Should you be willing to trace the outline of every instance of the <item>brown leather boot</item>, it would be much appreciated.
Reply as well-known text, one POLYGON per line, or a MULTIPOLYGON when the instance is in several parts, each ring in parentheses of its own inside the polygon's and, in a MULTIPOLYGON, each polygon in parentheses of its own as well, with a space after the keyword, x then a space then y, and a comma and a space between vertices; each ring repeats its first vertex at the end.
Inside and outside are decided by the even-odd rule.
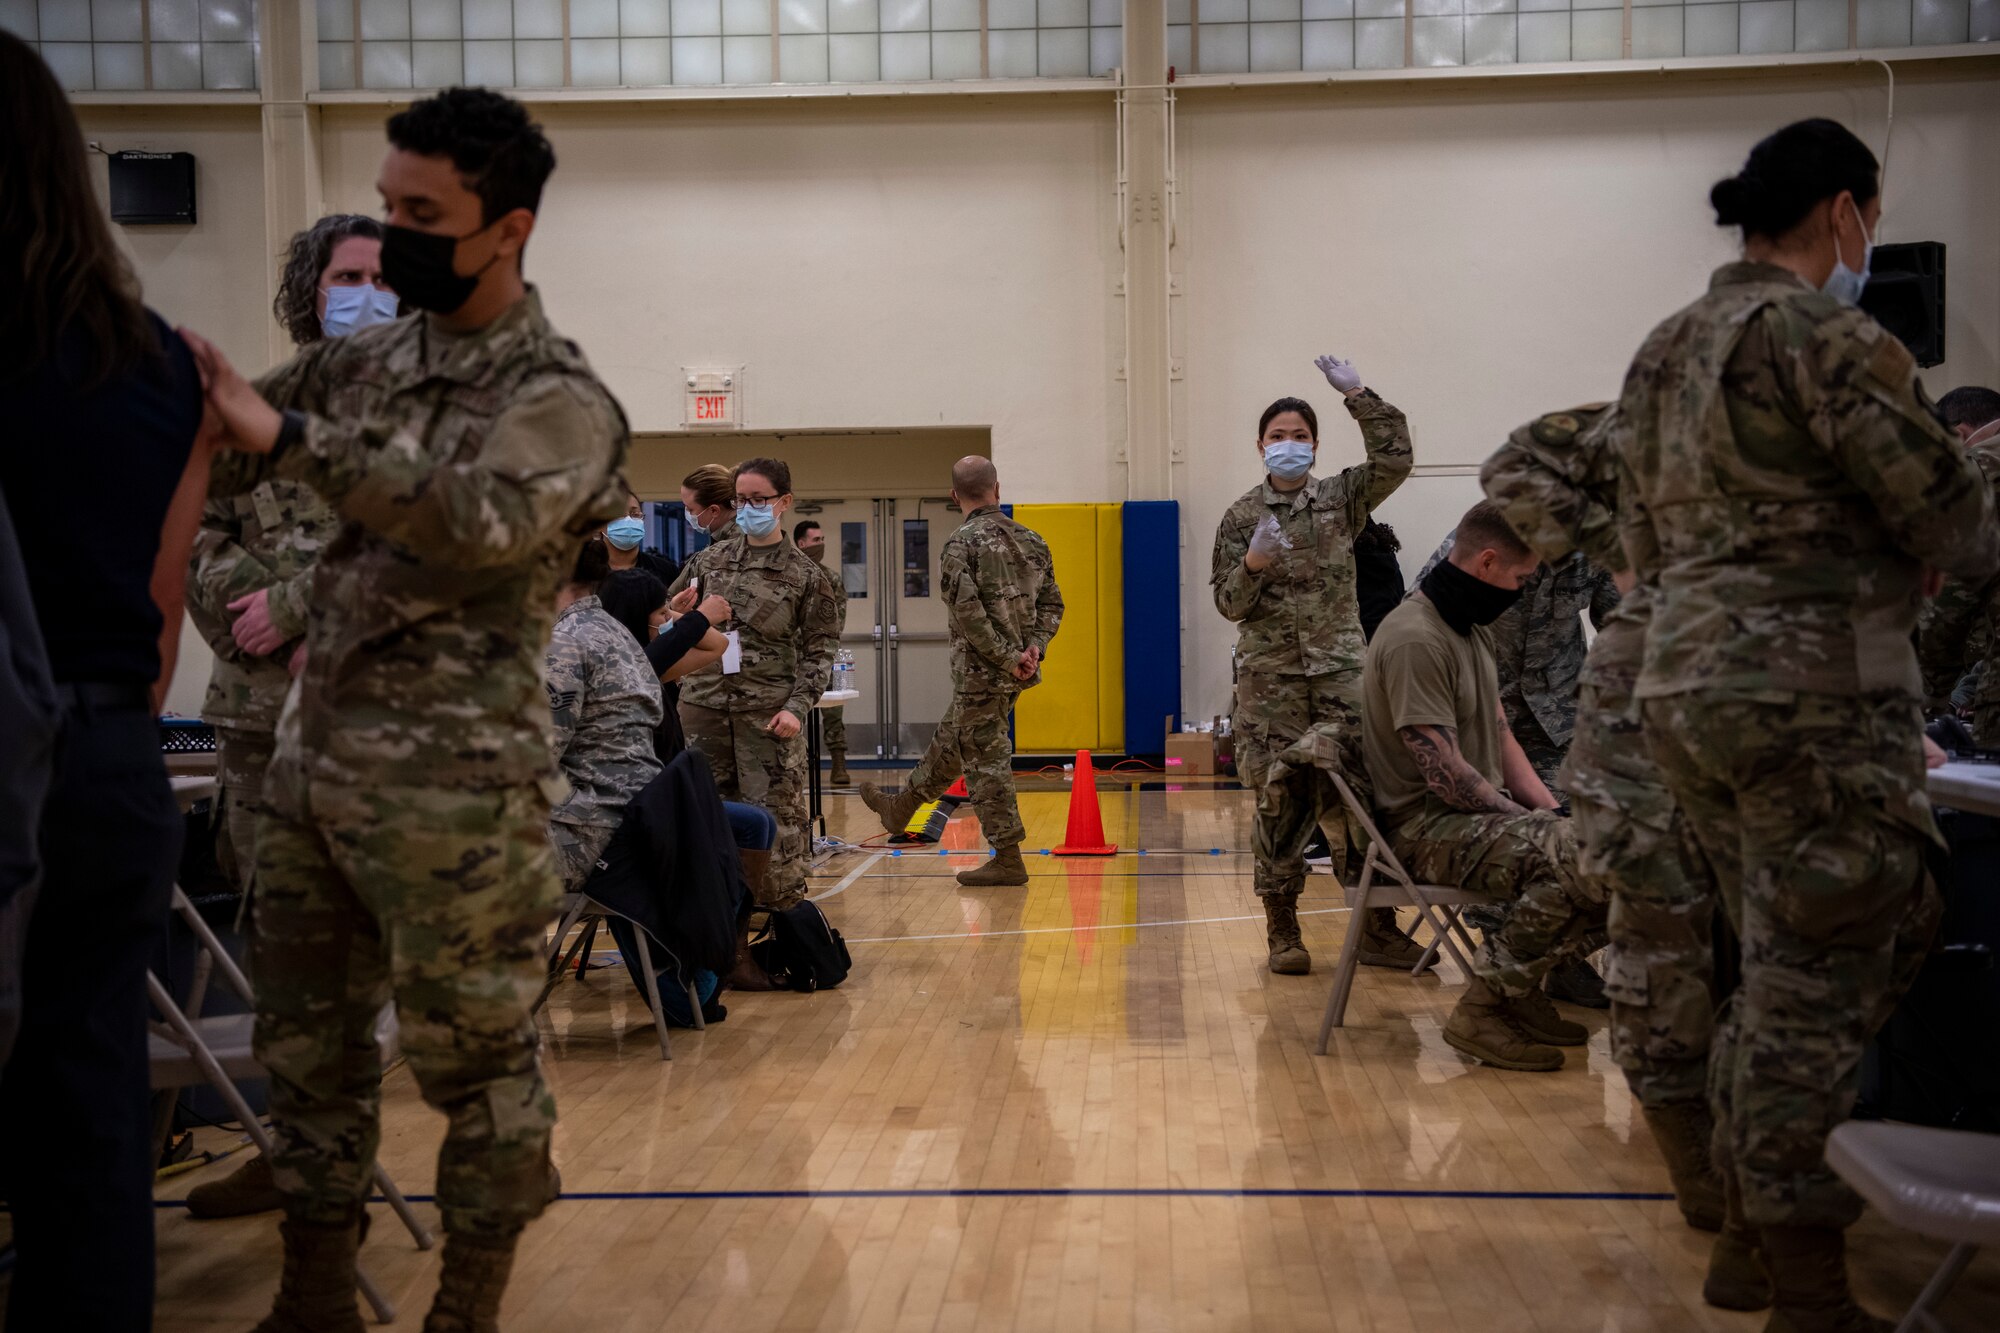
POLYGON ((982 865, 959 873, 956 877, 960 884, 967 887, 1012 887, 1028 884, 1029 878, 1019 847, 1015 846, 994 849, 994 856, 982 865))
POLYGON ((1720 1231, 1726 1219, 1722 1183, 1713 1163, 1710 1146, 1714 1130, 1713 1116, 1704 1101, 1685 1101, 1641 1109, 1668 1168, 1680 1210, 1689 1226, 1706 1231, 1720 1231))
POLYGON ((726 989, 741 991, 772 991, 779 988, 754 957, 750 949, 751 929, 746 926, 742 929, 732 971, 722 980, 721 986, 726 989))
POLYGON ((1774 1307, 1763 1333, 1892 1333, 1895 1325, 1866 1311, 1855 1301, 1849 1288, 1844 1255, 1844 1232, 1837 1227, 1763 1227, 1760 1232, 1764 1260, 1773 1283, 1774 1307))
POLYGON ((189 1191, 186 1201, 188 1216, 203 1220, 249 1215, 274 1210, 282 1206, 282 1198, 274 1182, 269 1162, 261 1152, 251 1149, 252 1155, 230 1174, 222 1179, 197 1186, 189 1191))
POLYGON ((1745 1311, 1769 1309, 1773 1299, 1772 1283, 1763 1258, 1759 1233, 1745 1220, 1738 1187, 1732 1170, 1724 1163, 1717 1173, 1724 1200, 1724 1222, 1713 1246, 1703 1289, 1704 1301, 1717 1308, 1745 1311))
POLYGON ((1358 946, 1357 961, 1364 965, 1411 971, 1423 955, 1423 949, 1399 928, 1394 907, 1370 908, 1360 916, 1359 925, 1363 932, 1358 946))
POLYGON ((1297 894, 1283 895, 1265 895, 1263 902, 1267 921, 1268 967, 1272 973, 1282 975, 1308 975, 1311 967, 1310 955, 1303 945, 1296 907, 1297 894))
POLYGON ((1445 1042, 1462 1053, 1499 1068, 1531 1072, 1557 1071, 1565 1064, 1562 1052, 1555 1047, 1536 1041, 1525 1033, 1507 1000, 1475 976, 1442 1030, 1445 1042))
POLYGON ((280 1224, 284 1257, 280 1288, 270 1312, 252 1333, 364 1333, 364 1325, 356 1303, 357 1253, 363 1231, 360 1210, 348 1221, 332 1224, 307 1223, 287 1217, 280 1224))
POLYGON ((438 1292, 423 1325, 424 1333, 499 1333, 498 1312, 514 1259, 516 1237, 498 1240, 455 1235, 447 1235, 438 1292))
POLYGON ((1507 997, 1505 1003, 1520 1029, 1530 1038, 1554 1046, 1582 1046, 1588 1043, 1589 1031, 1585 1026, 1562 1018, 1546 995, 1538 988, 1533 988, 1525 995, 1507 997))
POLYGON ((880 819, 886 832, 893 835, 904 832, 910 820, 921 803, 913 792, 906 790, 894 796, 885 795, 874 782, 865 781, 860 784, 859 793, 863 801, 880 819))
POLYGON ((830 761, 829 784, 835 786, 848 786, 851 780, 846 764, 845 751, 835 750, 830 752, 830 761))

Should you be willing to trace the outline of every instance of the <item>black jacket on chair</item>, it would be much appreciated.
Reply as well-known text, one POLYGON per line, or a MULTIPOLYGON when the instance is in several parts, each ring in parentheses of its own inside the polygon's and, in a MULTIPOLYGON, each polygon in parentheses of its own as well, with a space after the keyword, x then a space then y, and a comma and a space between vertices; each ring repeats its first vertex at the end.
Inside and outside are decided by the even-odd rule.
POLYGON ((739 939, 739 920, 748 896, 737 851, 709 766, 699 750, 686 749, 634 797, 599 866, 583 886, 584 894, 645 928, 687 968, 726 974, 733 966, 739 939))

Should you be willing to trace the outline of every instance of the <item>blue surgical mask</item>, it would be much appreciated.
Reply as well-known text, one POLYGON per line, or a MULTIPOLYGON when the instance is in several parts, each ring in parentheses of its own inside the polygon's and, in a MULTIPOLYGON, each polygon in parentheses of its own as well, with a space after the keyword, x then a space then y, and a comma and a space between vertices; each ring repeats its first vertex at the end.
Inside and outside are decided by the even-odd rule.
POLYGON ((389 323, 398 318, 399 302, 395 293, 370 285, 355 286, 335 286, 326 288, 326 313, 321 319, 322 330, 329 337, 341 337, 366 328, 389 323))
POLYGON ((610 545, 621 551, 629 551, 638 547, 643 540, 645 533, 644 520, 628 517, 615 520, 606 527, 606 535, 610 545))
POLYGON ((776 529, 778 519, 772 504, 739 503, 735 509, 736 521, 746 534, 752 537, 764 537, 776 529))
POLYGON ((1266 444, 1263 453, 1266 468, 1274 477, 1288 481, 1304 476, 1311 468, 1314 460, 1314 445, 1309 441, 1281 440, 1266 444))
MULTIPOLYGON (((1839 239, 1836 231, 1836 264, 1820 288, 1821 292, 1845 304, 1858 305, 1871 273, 1873 244, 1863 225, 1864 247, 1860 271, 1849 268, 1840 255, 1839 239)), ((1859 221, 1859 210, 1856 204, 1857 221, 1859 221)))
POLYGON ((695 510, 683 507, 683 516, 688 526, 696 532, 706 534, 707 530, 698 520, 695 510))

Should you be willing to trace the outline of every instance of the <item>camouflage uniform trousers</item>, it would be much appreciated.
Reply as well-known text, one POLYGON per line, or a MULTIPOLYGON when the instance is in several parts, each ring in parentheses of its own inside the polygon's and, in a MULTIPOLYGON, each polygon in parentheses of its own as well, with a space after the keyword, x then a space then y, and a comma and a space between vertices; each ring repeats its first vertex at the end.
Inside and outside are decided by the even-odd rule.
POLYGON ((817 710, 821 717, 821 734, 823 743, 829 756, 843 761, 847 753, 847 737, 844 719, 844 707, 826 707, 817 710))
POLYGON ((1748 1220, 1755 1225, 1845 1227, 1859 1217, 1861 1201, 1824 1161, 1825 1138, 1852 1111, 1863 1049, 1916 973, 1936 928, 1942 902, 1927 873, 1926 855, 1940 844, 1922 791, 1921 714, 1915 703, 1802 693, 1737 696, 1691 693, 1645 701, 1642 718, 1648 744, 1709 866, 1742 949, 1742 982, 1718 1016, 1708 1084, 1717 1122, 1716 1160, 1739 1182, 1748 1220))
POLYGON ((595 869, 616 830, 615 826, 587 825, 553 821, 548 826, 549 841, 554 854, 562 892, 566 894, 577 892, 595 869))
MULTIPOLYGON (((1560 783, 1560 771, 1565 759, 1566 748, 1550 740, 1537 722, 1531 721, 1513 732, 1532 768, 1558 802, 1568 804, 1570 796, 1560 783)), ((1466 909, 1463 916, 1465 923, 1486 933, 1494 933, 1503 928, 1511 909, 1509 905, 1476 905, 1466 909)), ((1604 946, 1601 935, 1578 950, 1580 954, 1589 954, 1604 946)))
POLYGON ((937 799, 962 773, 966 779, 971 800, 986 838, 995 849, 1018 846, 1026 836, 1018 806, 1011 764, 1013 749, 1007 721, 1020 691, 979 682, 966 684, 957 689, 922 758, 907 780, 906 788, 925 802, 937 799))
POLYGON ((216 859, 221 869, 228 875, 239 893, 250 893, 256 865, 256 822, 264 807, 262 798, 264 779, 276 745, 274 732, 217 725, 217 766, 216 859))
POLYGON ((1717 904, 1716 890, 1671 792, 1664 785, 1625 693, 1582 687, 1567 773, 1579 846, 1578 871, 1608 898, 1610 950, 1605 967, 1612 1053, 1635 1097, 1648 1109, 1705 1101, 1715 1007, 1712 927, 1717 904))
POLYGON ((1454 810, 1429 797, 1423 808, 1398 820, 1387 832, 1393 850, 1416 880, 1500 896, 1512 901, 1503 927, 1487 933, 1472 966, 1481 979, 1506 996, 1522 996, 1536 988, 1557 958, 1575 953, 1592 932, 1603 928, 1606 911, 1601 887, 1578 874, 1576 832, 1570 819, 1547 810, 1513 814, 1474 814, 1454 810))
POLYGON ((257 987, 256 1056, 270 1073, 275 1179, 291 1216, 309 1222, 337 1222, 368 1195, 379 1140, 380 1058, 375 1036, 376 1014, 393 997, 399 1018, 401 1046, 426 1101, 449 1118, 437 1171, 437 1196, 447 1232, 492 1239, 509 1237, 544 1210, 549 1188, 549 1146, 556 1106, 541 1074, 530 1006, 546 977, 542 943, 558 902, 545 795, 538 786, 473 791, 426 788, 359 789, 312 783, 294 811, 266 813, 258 828, 259 873, 251 961, 257 987))
MULTIPOLYGON (((1359 734, 1358 700, 1360 671, 1292 676, 1240 670, 1232 721, 1238 780, 1253 793, 1264 792, 1275 757, 1300 740, 1316 723, 1342 719, 1353 734, 1359 734)), ((1253 837, 1255 850, 1254 890, 1259 897, 1296 895, 1303 890, 1307 874, 1304 853, 1315 827, 1311 821, 1282 821, 1260 808, 1253 837)), ((1299 788, 1295 799, 1310 808, 1317 799, 1312 770, 1299 769, 1294 776, 1299 788)))
POLYGON ((777 835, 765 881, 766 893, 756 906, 782 911, 805 899, 810 858, 809 820, 804 729, 786 741, 765 730, 772 711, 729 711, 706 708, 683 700, 678 707, 687 743, 706 757, 722 798, 763 807, 777 822, 777 835))

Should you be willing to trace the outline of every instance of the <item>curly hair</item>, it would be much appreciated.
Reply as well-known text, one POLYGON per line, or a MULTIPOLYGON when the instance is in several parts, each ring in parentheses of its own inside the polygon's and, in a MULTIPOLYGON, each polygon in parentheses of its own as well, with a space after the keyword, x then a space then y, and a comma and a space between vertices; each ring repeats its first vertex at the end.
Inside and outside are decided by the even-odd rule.
POLYGON ((489 224, 517 207, 536 213, 544 184, 556 166, 556 157, 540 125, 532 122, 523 104, 491 89, 455 87, 414 103, 388 120, 387 135, 392 146, 417 155, 449 157, 467 187, 481 198, 483 224, 489 224))
POLYGON ((384 234, 382 224, 363 215, 335 214, 324 217, 310 227, 294 235, 289 244, 278 293, 273 302, 273 313, 296 345, 303 346, 320 340, 324 334, 318 315, 317 298, 319 283, 337 243, 355 236, 381 241, 384 234))

